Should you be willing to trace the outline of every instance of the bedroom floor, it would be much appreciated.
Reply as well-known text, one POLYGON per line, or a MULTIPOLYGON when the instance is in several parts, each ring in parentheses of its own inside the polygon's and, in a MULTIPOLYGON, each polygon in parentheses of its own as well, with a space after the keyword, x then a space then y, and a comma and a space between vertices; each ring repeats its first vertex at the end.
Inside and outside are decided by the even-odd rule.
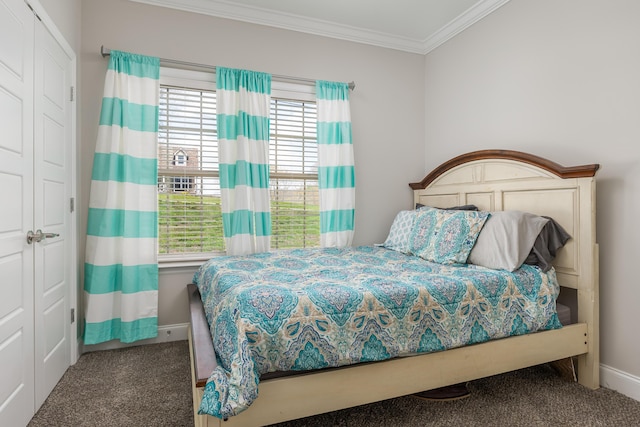
MULTIPOLYGON (((442 402, 429 401, 409 396, 279 424, 278 427, 292 427, 449 426, 640 426, 640 402, 604 388, 594 391, 589 390, 576 383, 564 380, 550 366, 544 365, 475 381, 468 384, 471 395, 465 399, 442 402)), ((174 342, 84 354, 67 372, 30 423, 28 427, 49 426, 167 426, 176 427, 193 425, 188 345, 186 341, 174 342)))
POLYGON ((28 427, 45 426, 62 426, 66 427, 89 426, 121 427, 128 426, 193 426, 189 357, 187 340, 168 343, 131 347, 124 349, 84 353, 76 364, 69 369, 31 421, 28 427))

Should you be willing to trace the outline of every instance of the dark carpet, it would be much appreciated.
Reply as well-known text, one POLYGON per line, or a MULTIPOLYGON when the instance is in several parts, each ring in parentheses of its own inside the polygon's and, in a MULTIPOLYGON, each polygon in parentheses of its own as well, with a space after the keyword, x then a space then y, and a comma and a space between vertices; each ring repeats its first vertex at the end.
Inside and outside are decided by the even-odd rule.
MULTIPOLYGON (((277 424, 278 427, 358 427, 383 426, 412 427, 425 426, 610 426, 631 427, 640 426, 640 403, 619 393, 603 388, 592 392, 576 383, 564 380, 546 364, 536 367, 474 381, 467 385, 472 394, 465 399, 439 402, 408 396, 284 423, 277 424)), ((186 341, 175 342, 84 354, 67 372, 30 423, 29 427, 44 426, 193 426, 188 346, 186 341)))
POLYGON ((49 427, 104 426, 114 427, 135 426, 193 426, 192 404, 188 345, 186 340, 168 343, 131 347, 123 349, 85 353, 79 359, 77 363, 69 368, 30 423, 28 427, 45 426, 49 427))

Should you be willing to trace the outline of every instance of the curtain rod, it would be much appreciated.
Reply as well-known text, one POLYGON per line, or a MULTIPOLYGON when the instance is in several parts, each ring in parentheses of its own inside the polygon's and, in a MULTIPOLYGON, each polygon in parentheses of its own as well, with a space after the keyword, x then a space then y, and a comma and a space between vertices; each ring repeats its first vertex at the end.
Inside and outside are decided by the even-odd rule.
MULTIPOLYGON (((180 65, 180 66, 205 69, 215 71, 217 67, 210 65, 202 64, 183 61, 163 58, 159 58, 161 62, 168 64, 180 65)), ((292 81, 296 81, 301 82, 312 85, 315 85, 315 80, 305 78, 288 76, 280 75, 273 74, 272 77, 279 80, 292 81)), ((101 47, 100 52, 103 57, 110 56, 111 50, 102 46, 101 47)), ((354 90, 355 84, 353 81, 348 83, 349 90, 354 90)))

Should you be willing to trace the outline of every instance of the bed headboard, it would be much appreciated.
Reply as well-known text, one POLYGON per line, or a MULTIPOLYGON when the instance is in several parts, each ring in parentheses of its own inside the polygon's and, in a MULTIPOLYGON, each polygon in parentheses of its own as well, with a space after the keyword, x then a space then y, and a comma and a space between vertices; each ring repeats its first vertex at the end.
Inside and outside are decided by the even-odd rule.
POLYGON ((595 173, 600 168, 598 164, 570 167, 565 167, 537 156, 512 150, 482 150, 461 155, 443 163, 419 182, 410 184, 414 192, 414 202, 441 208, 472 203, 482 210, 519 210, 552 217, 573 237, 558 254, 554 262, 560 285, 575 289, 582 289, 594 297, 597 290, 597 252, 595 218, 595 173))

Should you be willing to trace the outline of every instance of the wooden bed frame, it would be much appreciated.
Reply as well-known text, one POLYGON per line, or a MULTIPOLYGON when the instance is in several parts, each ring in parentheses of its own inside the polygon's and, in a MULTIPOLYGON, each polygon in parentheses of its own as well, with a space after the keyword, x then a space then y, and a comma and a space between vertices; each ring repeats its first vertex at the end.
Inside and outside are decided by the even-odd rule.
POLYGON ((577 322, 559 329, 512 337, 445 351, 264 380, 260 382, 258 399, 244 412, 225 421, 197 413, 207 379, 215 366, 215 358, 211 337, 198 292, 194 284, 188 287, 191 314, 190 343, 195 425, 203 427, 260 426, 337 410, 481 378, 578 355, 578 382, 593 390, 599 387, 598 249, 595 228, 595 174, 600 166, 596 164, 566 168, 537 156, 509 150, 482 150, 459 156, 441 165, 419 182, 410 184, 414 192, 414 202, 437 207, 474 204, 482 210, 521 210, 552 217, 562 225, 573 237, 559 253, 554 262, 563 295, 568 294, 569 304, 577 315, 577 322))

